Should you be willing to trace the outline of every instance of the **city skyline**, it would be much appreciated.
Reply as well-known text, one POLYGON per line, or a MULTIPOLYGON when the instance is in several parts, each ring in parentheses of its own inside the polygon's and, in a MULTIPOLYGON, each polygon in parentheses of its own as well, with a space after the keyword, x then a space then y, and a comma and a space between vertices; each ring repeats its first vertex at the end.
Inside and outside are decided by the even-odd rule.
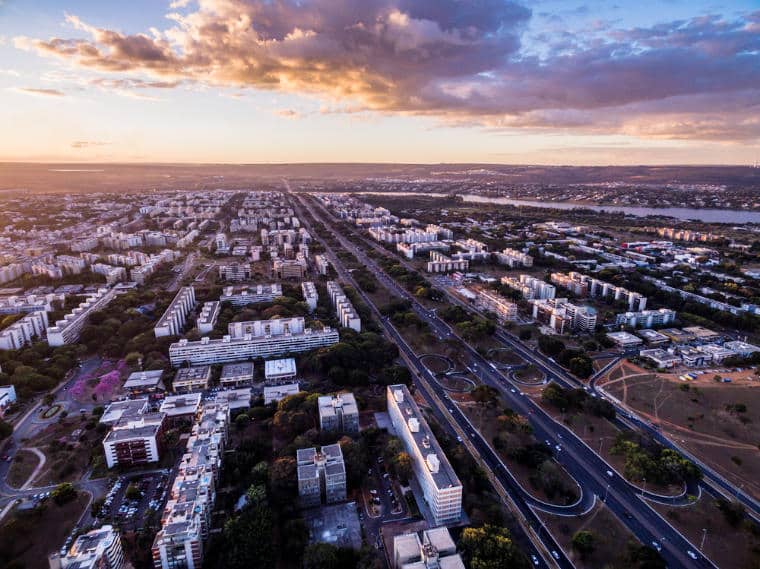
POLYGON ((556 164, 751 164, 759 160, 760 14, 754 2, 739 0, 717 6, 707 2, 643 2, 597 7, 578 2, 541 1, 503 2, 488 0, 467 3, 390 0, 367 2, 262 2, 254 0, 140 1, 104 9, 93 1, 66 2, 0 2, 0 117, 7 134, 0 143, 1 161, 250 163, 353 162, 556 164))

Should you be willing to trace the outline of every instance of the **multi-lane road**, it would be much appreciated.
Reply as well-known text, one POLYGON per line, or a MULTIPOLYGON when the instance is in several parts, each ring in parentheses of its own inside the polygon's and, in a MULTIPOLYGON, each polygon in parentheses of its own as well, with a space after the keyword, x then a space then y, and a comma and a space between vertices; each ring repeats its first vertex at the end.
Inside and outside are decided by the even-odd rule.
MULTIPOLYGON (((547 414, 528 397, 522 395, 519 384, 514 384, 489 362, 458 336, 469 359, 468 366, 483 383, 495 387, 514 410, 528 418, 539 440, 548 440, 552 446, 562 448, 556 455, 557 460, 575 479, 581 487, 582 497, 579 503, 563 512, 573 515, 580 513, 595 499, 601 499, 644 544, 657 543, 669 567, 713 566, 712 562, 701 555, 696 547, 645 503, 641 497, 642 491, 619 475, 603 459, 572 432, 547 414)), ((539 503, 525 490, 514 484, 514 480, 489 445, 469 423, 455 405, 448 404, 449 414, 442 414, 449 426, 458 432, 465 431, 492 472, 509 492, 514 502, 529 521, 539 524, 538 533, 547 548, 556 551, 556 542, 544 532, 535 510, 540 508, 555 513, 563 513, 539 503)), ((456 332, 392 279, 361 249, 344 237, 331 223, 330 214, 313 199, 310 210, 315 220, 332 229, 342 247, 351 252, 389 290, 410 301, 415 312, 441 337, 456 336, 456 332)), ((425 393, 446 401, 446 394, 391 324, 383 319, 384 329, 399 346, 414 369, 434 393, 425 393)), ((543 359, 520 344, 517 351, 529 361, 535 362, 548 377, 565 383, 572 380, 561 368, 547 364, 543 359)), ((335 256, 331 255, 340 276, 353 282, 348 272, 343 269, 335 256)), ((294 194, 301 206, 306 205, 303 196, 294 194)), ((374 307, 372 301, 357 288, 369 306, 374 307)), ((560 565, 571 564, 564 556, 560 555, 560 565)), ((502 331, 499 338, 506 342, 507 337, 502 331)))

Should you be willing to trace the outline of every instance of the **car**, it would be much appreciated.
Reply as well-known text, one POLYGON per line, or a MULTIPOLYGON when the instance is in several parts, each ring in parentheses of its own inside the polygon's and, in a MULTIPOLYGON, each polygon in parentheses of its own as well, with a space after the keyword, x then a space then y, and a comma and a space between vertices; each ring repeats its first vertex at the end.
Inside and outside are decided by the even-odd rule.
POLYGON ((699 558, 697 554, 691 550, 687 550, 687 554, 691 559, 696 560, 699 558))
POLYGON ((539 565, 539 561, 536 555, 531 555, 531 560, 534 566, 538 566, 539 565))
POLYGON ((612 478, 614 475, 612 471, 611 470, 607 470, 606 473, 608 477, 612 478))
POLYGON ((372 489, 369 491, 372 496, 373 494, 373 496, 377 494, 377 490, 373 489, 372 489))
POLYGON ((461 436, 457 436, 456 438, 457 442, 461 443, 462 441, 462 440, 461 436))
POLYGON ((555 448, 557 452, 559 452, 563 449, 562 448, 559 444, 554 446, 556 447, 555 448))
POLYGON ((652 547, 658 551, 658 552, 662 550, 662 546, 661 545, 658 541, 655 540, 651 542, 652 547))
POLYGON ((559 553, 555 550, 551 550, 551 555, 557 560, 561 559, 560 558, 559 553))
POLYGON ((549 440, 545 440, 544 442, 546 446, 551 447, 550 441, 549 440))
POLYGON ((516 390, 514 388, 510 388, 510 392, 512 393, 516 393, 516 390))

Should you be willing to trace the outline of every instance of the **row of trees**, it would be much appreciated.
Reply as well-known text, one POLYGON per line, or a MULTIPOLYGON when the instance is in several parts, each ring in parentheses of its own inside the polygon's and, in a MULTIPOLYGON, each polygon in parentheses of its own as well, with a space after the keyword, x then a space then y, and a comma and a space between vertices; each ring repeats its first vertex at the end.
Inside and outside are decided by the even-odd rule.
POLYGON ((564 412, 582 412, 612 420, 616 417, 616 412, 614 406, 610 402, 600 398, 591 397, 585 390, 579 388, 577 389, 564 388, 555 383, 551 383, 542 391, 542 400, 547 403, 564 412))
POLYGON ((588 378, 593 372, 593 360, 586 353, 584 349, 579 349, 567 348, 561 339, 547 335, 541 335, 538 339, 539 349, 545 354, 556 359, 559 364, 568 369, 576 376, 582 378, 588 378))

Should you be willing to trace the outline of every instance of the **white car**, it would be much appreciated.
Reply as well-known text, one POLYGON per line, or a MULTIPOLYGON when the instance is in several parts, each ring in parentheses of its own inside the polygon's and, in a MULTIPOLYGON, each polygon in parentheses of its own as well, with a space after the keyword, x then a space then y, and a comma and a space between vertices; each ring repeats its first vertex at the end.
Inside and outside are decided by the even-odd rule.
POLYGON ((698 559, 698 555, 694 552, 691 550, 687 550, 687 555, 694 560, 696 560, 698 559))
POLYGON ((536 555, 531 555, 531 560, 534 566, 538 566, 539 565, 539 561, 536 555))
POLYGON ((612 478, 614 475, 612 471, 611 470, 607 470, 606 473, 608 477, 612 478))
POLYGON ((661 544, 657 541, 656 540, 651 542, 652 547, 658 551, 658 552, 662 550, 662 548, 661 544))
POLYGON ((558 560, 561 558, 556 550, 551 550, 551 553, 553 557, 557 560, 558 560))

